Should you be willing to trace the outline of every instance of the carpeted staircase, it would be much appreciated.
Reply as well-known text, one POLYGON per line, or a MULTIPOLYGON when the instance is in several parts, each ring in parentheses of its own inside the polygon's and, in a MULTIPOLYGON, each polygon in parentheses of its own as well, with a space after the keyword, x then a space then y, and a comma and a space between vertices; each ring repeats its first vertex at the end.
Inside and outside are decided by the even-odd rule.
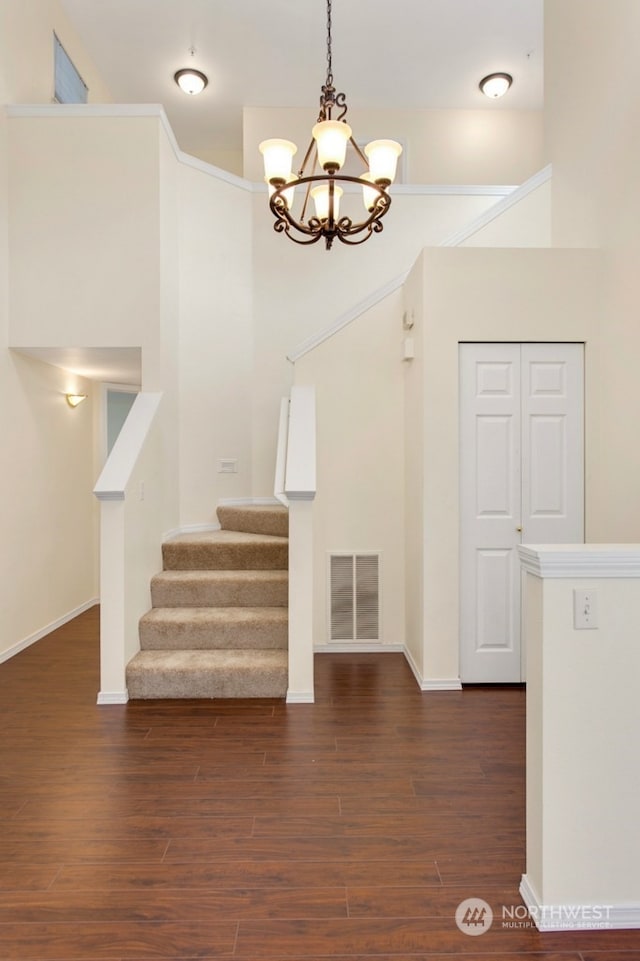
POLYGON ((287 689, 288 589, 288 511, 282 506, 252 506, 248 507, 219 507, 217 513, 222 530, 198 534, 183 535, 163 544, 163 571, 151 578, 152 609, 140 618, 140 652, 127 664, 127 685, 130 699, 179 698, 238 698, 285 697, 287 689))

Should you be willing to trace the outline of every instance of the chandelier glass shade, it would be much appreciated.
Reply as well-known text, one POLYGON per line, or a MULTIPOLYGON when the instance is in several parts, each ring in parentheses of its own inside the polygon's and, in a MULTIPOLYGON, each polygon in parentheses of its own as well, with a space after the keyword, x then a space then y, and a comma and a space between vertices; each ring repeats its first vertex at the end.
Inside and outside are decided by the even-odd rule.
POLYGON ((290 141, 281 139, 264 140, 259 146, 264 162, 265 180, 269 189, 269 206, 275 218, 274 229, 299 244, 308 245, 324 239, 326 249, 330 249, 335 238, 348 245, 360 244, 383 229, 382 219, 392 203, 388 190, 396 175, 397 160, 402 151, 401 144, 391 140, 377 140, 370 143, 362 151, 354 139, 352 130, 346 120, 346 95, 335 91, 332 70, 331 0, 327 0, 327 77, 321 89, 320 110, 303 162, 297 172, 293 172, 293 159, 298 147, 290 141), (359 189, 361 194, 360 217, 340 213, 340 201, 344 194, 359 189), (342 172, 351 151, 362 171, 353 175, 342 172), (297 193, 300 211, 293 212, 297 193))

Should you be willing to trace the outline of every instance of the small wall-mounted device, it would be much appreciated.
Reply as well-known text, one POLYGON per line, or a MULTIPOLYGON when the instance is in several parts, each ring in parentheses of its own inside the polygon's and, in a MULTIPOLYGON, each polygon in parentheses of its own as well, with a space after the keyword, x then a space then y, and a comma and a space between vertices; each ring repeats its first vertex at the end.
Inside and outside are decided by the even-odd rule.
POLYGON ((406 337, 403 342, 403 361, 413 360, 415 356, 414 342, 413 338, 406 337))
POLYGON ((598 626, 597 609, 597 595, 595 590, 591 589, 574 589, 573 593, 574 609, 574 629, 578 630, 591 629, 596 629, 598 626))
POLYGON ((409 310, 405 310, 403 314, 403 327, 405 330, 409 330, 413 328, 415 320, 414 314, 414 310, 413 309, 409 310))

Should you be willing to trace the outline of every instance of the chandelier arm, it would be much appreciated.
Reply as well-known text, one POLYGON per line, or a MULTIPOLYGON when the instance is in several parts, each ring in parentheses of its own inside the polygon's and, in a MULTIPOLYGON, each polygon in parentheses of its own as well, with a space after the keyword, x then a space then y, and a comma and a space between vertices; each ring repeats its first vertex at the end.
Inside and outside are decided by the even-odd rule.
POLYGON ((270 206, 273 213, 276 218, 276 223, 273 228, 278 232, 286 231, 287 235, 294 239, 289 232, 289 228, 293 228, 303 234, 319 237, 323 235, 322 224, 316 217, 310 219, 308 225, 294 219, 291 215, 283 199, 279 195, 277 190, 270 200, 270 206))
POLYGON ((298 239, 291 231, 290 225, 285 220, 279 220, 274 225, 274 231, 281 233, 285 233, 288 238, 298 245, 309 245, 317 243, 323 236, 323 232, 318 232, 308 237, 308 239, 298 239))
POLYGON ((353 147, 356 153, 362 162, 366 170, 368 171, 369 165, 366 157, 359 146, 356 142, 353 136, 349 137, 349 141, 353 147))
MULTIPOLYGON (((304 176, 304 172, 316 144, 315 140, 312 138, 309 144, 302 163, 298 171, 298 177, 300 178, 304 176)), ((315 159, 313 165, 315 168, 315 159)), ((316 158, 317 156, 317 149, 316 151, 316 158)))
POLYGON ((380 233, 383 229, 383 224, 377 222, 374 224, 370 225, 368 230, 364 236, 357 240, 351 240, 349 235, 344 235, 340 233, 337 234, 338 239, 343 243, 349 246, 356 246, 365 243, 371 236, 373 232, 380 233))

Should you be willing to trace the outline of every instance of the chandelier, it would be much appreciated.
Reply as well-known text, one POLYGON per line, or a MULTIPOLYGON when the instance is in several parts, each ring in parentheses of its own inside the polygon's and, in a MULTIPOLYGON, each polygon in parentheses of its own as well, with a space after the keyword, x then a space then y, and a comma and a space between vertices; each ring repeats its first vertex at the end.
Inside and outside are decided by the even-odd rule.
POLYGON ((333 81, 331 0, 327 0, 327 73, 320 97, 320 110, 303 162, 297 173, 292 173, 293 159, 298 147, 290 141, 279 139, 265 140, 258 147, 264 158, 265 178, 269 188, 269 206, 275 218, 274 230, 285 234, 296 243, 304 245, 313 244, 324 238, 326 249, 330 249, 335 238, 348 245, 360 244, 383 229, 382 219, 392 203, 388 190, 396 175, 397 160, 402 151, 401 145, 391 140, 377 140, 370 143, 362 151, 352 136, 352 130, 346 120, 347 108, 345 93, 336 93, 333 81), (344 191, 342 184, 356 185, 362 189, 363 214, 359 221, 340 213, 340 201, 344 191), (350 146, 363 172, 355 176, 342 173, 350 146), (299 217, 294 214, 295 192, 298 187, 304 187, 299 217))

